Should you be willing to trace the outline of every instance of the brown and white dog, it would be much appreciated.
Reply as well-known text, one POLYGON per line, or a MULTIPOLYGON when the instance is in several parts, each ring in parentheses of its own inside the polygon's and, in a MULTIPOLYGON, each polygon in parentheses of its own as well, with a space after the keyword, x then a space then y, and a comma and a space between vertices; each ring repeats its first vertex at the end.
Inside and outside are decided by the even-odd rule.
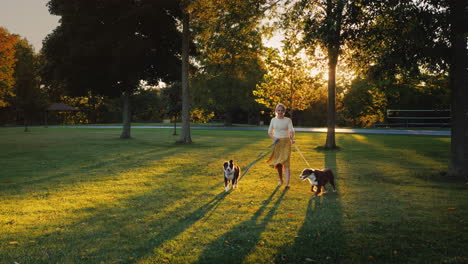
POLYGON ((223 166, 224 168, 224 183, 225 191, 228 192, 229 190, 229 184, 231 184, 232 188, 237 188, 240 173, 240 169, 238 165, 234 163, 233 164, 233 160, 229 160, 229 161, 224 162, 223 166))
POLYGON ((311 191, 315 193, 315 196, 319 196, 323 193, 327 193, 325 186, 328 182, 333 188, 333 191, 336 192, 336 189, 334 180, 334 176, 331 170, 329 169, 320 170, 312 169, 304 169, 300 176, 300 179, 304 180, 308 180, 311 184, 311 191), (323 187, 323 191, 322 193, 322 189, 323 187))

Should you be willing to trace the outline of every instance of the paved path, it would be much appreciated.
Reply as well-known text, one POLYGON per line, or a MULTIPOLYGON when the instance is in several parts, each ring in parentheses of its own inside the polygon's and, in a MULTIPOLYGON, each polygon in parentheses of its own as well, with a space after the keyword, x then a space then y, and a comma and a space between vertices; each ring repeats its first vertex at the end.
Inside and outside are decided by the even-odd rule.
MULTIPOLYGON (((414 130, 408 129, 404 130, 392 129, 358 129, 336 128, 336 133, 355 134, 376 134, 399 135, 419 135, 442 136, 451 136, 451 132, 447 130, 414 130)), ((266 131, 269 127, 191 127, 191 129, 223 130, 262 130, 266 131)), ((296 131, 303 132, 326 133, 328 128, 295 128, 296 131)), ((78 128, 117 128, 121 129, 123 126, 91 126, 50 126, 53 127, 78 128)), ((173 127, 169 126, 132 126, 131 129, 173 129, 173 127)), ((181 127, 176 127, 179 129, 181 127)))

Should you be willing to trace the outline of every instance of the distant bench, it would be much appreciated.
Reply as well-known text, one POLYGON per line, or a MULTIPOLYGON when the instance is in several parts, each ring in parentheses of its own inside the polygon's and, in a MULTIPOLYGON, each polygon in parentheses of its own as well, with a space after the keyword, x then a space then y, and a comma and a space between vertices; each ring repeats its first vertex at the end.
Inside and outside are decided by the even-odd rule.
POLYGON ((386 122, 382 123, 374 123, 374 127, 437 127, 441 128, 446 127, 450 127, 451 114, 449 109, 441 110, 404 110, 388 109, 386 115, 386 122))

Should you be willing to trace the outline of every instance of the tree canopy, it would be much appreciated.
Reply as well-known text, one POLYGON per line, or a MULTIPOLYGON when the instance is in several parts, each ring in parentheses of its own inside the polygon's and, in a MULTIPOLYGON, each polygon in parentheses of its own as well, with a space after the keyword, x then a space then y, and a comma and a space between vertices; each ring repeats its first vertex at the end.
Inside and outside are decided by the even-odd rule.
POLYGON ((50 0, 49 5, 50 12, 55 15, 61 16, 60 25, 47 38, 44 43, 43 53, 47 59, 44 71, 45 80, 52 85, 59 79, 66 87, 68 91, 74 94, 84 95, 90 90, 105 95, 120 95, 122 91, 137 89, 140 80, 145 80, 150 84, 154 84, 161 80, 168 81, 178 79, 180 71, 180 33, 177 29, 176 18, 180 12, 178 4, 174 1, 151 1, 147 0, 137 1, 124 0, 112 1, 80 1, 50 0))
POLYGON ((28 124, 31 120, 34 114, 45 108, 45 100, 42 92, 39 87, 38 64, 38 57, 34 52, 32 45, 25 39, 20 39, 15 45, 15 54, 16 64, 14 70, 14 75, 15 81, 14 90, 15 96, 11 98, 12 105, 14 105, 17 109, 22 110, 26 132, 28 129, 28 124))
POLYGON ((13 96, 14 81, 14 77, 15 55, 15 51, 14 47, 18 39, 18 37, 9 33, 4 27, 0 27, 0 107, 8 106, 7 97, 9 96, 13 96))
POLYGON ((196 102, 220 114, 226 124, 230 124, 238 111, 248 112, 259 109, 255 105, 252 91, 257 83, 263 76, 263 64, 261 60, 261 54, 263 47, 260 24, 268 1, 239 1, 235 0, 221 1, 209 0, 207 1, 193 1, 191 6, 194 35, 194 41, 197 45, 197 56, 199 71, 195 77, 194 88, 203 97, 195 98, 196 102), (210 95, 208 99, 205 95, 210 95))
POLYGON ((50 12, 55 15, 61 16, 60 25, 47 38, 44 43, 43 52, 46 59, 43 71, 44 82, 50 86, 63 86, 71 95, 86 95, 90 90, 97 94, 112 96, 124 95, 124 129, 122 137, 129 137, 130 121, 129 97, 138 86, 141 80, 145 80, 150 84, 156 84, 159 80, 170 81, 180 79, 180 57, 181 35, 177 27, 177 17, 180 17, 180 8, 177 1, 126 0, 106 1, 80 1, 50 0, 49 5, 50 12))

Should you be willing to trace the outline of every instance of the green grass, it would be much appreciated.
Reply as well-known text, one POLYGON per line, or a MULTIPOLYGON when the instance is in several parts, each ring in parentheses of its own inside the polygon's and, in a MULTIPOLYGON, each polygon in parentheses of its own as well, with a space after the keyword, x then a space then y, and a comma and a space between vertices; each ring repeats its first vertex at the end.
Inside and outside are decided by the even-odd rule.
POLYGON ((0 263, 285 263, 468 263, 468 224, 468 184, 464 181, 447 181, 439 174, 447 169, 450 138, 445 137, 337 134, 337 142, 341 149, 337 151, 319 151, 315 148, 325 142, 325 135, 316 133, 297 133, 297 144, 313 168, 329 167, 336 173, 338 192, 314 198, 311 194, 309 184, 297 178, 305 165, 297 152, 292 153, 292 186, 290 190, 276 187, 277 175, 262 161, 256 163, 242 180, 239 189, 225 194, 222 184, 222 161, 232 158, 244 168, 271 143, 264 131, 192 130, 192 138, 195 143, 187 146, 174 144, 177 137, 172 136, 172 130, 158 129, 134 129, 130 140, 119 140, 120 129, 101 129, 45 128, 33 127, 31 132, 22 132, 22 128, 0 128, 0 263))

